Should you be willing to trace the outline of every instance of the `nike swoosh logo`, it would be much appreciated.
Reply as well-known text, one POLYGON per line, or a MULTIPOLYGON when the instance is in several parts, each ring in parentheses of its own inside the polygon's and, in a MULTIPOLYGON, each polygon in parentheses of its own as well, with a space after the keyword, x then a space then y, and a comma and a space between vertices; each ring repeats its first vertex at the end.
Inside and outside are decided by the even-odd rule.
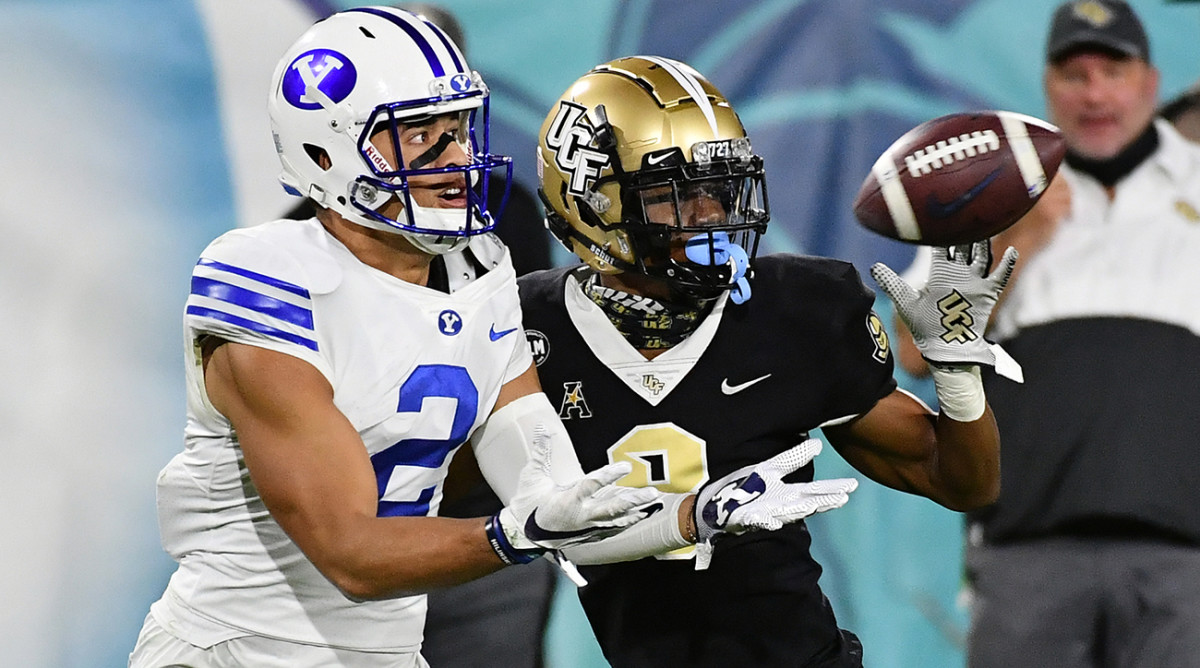
POLYGON ((726 395, 732 395, 740 392, 770 377, 772 374, 769 373, 760 377, 735 385, 730 385, 727 377, 722 381, 721 388, 722 393, 726 395))
POLYGON ((554 531, 542 528, 536 521, 536 513, 531 513, 528 518, 525 527, 525 534, 528 539, 536 543, 543 541, 568 539, 587 535, 595 531, 601 527, 591 527, 573 531, 554 531))
POLYGON ((491 341, 497 341, 505 336, 514 332, 518 329, 517 328, 513 328, 497 332, 495 329, 493 324, 489 331, 489 337, 491 341))
POLYGON ((927 211, 931 218, 947 218, 956 214, 973 200, 994 181, 998 178, 1002 170, 998 167, 986 176, 982 180, 949 203, 942 203, 935 196, 930 195, 927 202, 927 211))
POLYGON ((660 502, 655 502, 648 506, 642 508, 637 511, 641 513, 647 518, 657 513, 665 508, 664 504, 660 502))
POLYGON ((662 155, 652 156, 647 156, 646 161, 649 166, 654 166, 662 162, 673 155, 672 153, 667 153, 662 155))

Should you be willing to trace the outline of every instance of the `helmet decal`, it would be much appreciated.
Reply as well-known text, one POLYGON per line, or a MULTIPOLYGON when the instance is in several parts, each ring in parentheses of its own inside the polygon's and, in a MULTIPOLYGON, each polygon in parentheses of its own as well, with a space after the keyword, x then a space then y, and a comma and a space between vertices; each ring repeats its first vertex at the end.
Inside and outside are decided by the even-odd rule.
POLYGON ((456 92, 462 93, 471 90, 473 83, 472 78, 465 74, 461 73, 453 76, 450 80, 450 87, 456 92))
POLYGON ((690 67, 680 62, 665 58, 653 56, 641 56, 646 60, 663 68, 688 93, 702 112, 712 131, 714 138, 719 137, 717 123, 712 106, 701 84, 697 79, 698 73, 690 67))
POLYGON ((583 195, 605 167, 609 165, 610 156, 587 147, 594 138, 594 132, 584 117, 585 107, 563 100, 560 105, 557 115, 550 124, 545 137, 546 146, 554 150, 554 160, 559 169, 571 175, 566 188, 572 195, 583 195))
POLYGON ((324 94, 335 104, 346 98, 353 90, 357 80, 357 70, 349 58, 339 52, 328 49, 314 49, 303 53, 292 61, 282 79, 281 86, 282 93, 287 102, 300 109, 313 110, 318 109, 322 106, 317 98, 310 94, 310 88, 324 94))
POLYGON ((429 22, 421 20, 415 16, 406 12, 402 15, 377 8, 367 7, 347 10, 347 12, 360 12, 372 14, 387 20, 404 30, 421 51, 430 67, 434 77, 443 77, 446 73, 446 69, 441 60, 436 54, 431 43, 419 32, 416 25, 423 25, 433 30, 443 44, 451 57, 453 69, 458 72, 463 72, 464 68, 455 50, 450 47, 450 42, 441 31, 429 22))

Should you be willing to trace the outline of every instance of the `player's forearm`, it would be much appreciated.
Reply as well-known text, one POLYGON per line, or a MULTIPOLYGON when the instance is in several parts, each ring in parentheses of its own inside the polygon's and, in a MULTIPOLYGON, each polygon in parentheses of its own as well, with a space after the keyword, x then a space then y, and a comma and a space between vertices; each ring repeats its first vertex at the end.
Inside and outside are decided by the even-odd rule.
POLYGON ((488 544, 482 518, 462 519, 427 517, 371 518, 353 529, 343 532, 329 543, 314 547, 309 557, 323 574, 348 597, 355 600, 372 600, 419 594, 464 583, 503 568, 504 564, 488 544))
POLYGON ((933 364, 931 371, 940 405, 940 411, 935 423, 936 447, 932 463, 935 468, 931 475, 936 501, 954 510, 969 510, 991 503, 999 493, 999 436, 985 394, 979 367, 975 365, 947 365, 933 364))
POLYGON ((583 565, 629 561, 664 553, 694 544, 697 534, 694 519, 695 494, 666 494, 661 500, 664 506, 662 510, 620 534, 594 543, 576 546, 564 550, 564 554, 573 562, 583 565))
POLYGON ((960 422, 940 413, 935 424, 937 448, 932 477, 935 491, 931 498, 945 507, 958 511, 974 510, 994 502, 999 495, 1000 485, 999 434, 991 410, 988 406, 981 417, 969 422, 960 422))

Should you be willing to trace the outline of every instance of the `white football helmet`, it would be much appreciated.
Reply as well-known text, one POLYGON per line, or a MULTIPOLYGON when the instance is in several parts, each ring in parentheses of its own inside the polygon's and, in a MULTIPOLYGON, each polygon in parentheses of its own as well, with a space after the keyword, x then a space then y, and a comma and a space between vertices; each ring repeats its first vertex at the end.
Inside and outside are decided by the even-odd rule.
POLYGON ((489 91, 479 74, 469 69, 461 51, 437 26, 410 13, 390 7, 363 7, 337 13, 313 25, 282 57, 274 73, 268 106, 276 150, 282 163, 281 182, 289 193, 307 197, 353 222, 376 229, 403 234, 420 249, 436 255, 464 247, 469 237, 492 229, 501 212, 488 212, 488 188, 504 187, 501 210, 506 202, 512 174, 511 158, 489 154, 489 91), (368 139, 382 130, 389 130, 395 156, 401 155, 397 128, 408 122, 454 112, 461 114, 457 136, 444 135, 431 153, 407 164, 391 165, 368 139), (464 173, 467 186, 467 209, 419 207, 409 192, 408 179, 419 175, 464 173), (426 168, 451 141, 459 142, 470 164, 426 168), (379 211, 394 196, 404 205, 402 214, 393 220, 379 211), (503 170, 503 184, 488 178, 493 170, 503 170), (324 170, 317 161, 323 152, 331 165, 324 170), (475 140, 476 121, 482 126, 482 144, 475 140))

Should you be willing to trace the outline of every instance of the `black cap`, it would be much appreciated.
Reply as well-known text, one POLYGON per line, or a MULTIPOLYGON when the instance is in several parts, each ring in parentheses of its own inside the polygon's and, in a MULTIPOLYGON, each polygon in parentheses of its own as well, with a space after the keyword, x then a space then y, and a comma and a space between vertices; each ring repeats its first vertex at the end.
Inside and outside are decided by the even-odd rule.
POLYGON ((1047 61, 1054 62, 1074 51, 1091 48, 1107 51, 1149 62, 1149 42, 1142 23, 1129 5, 1121 0, 1073 0, 1060 5, 1054 15, 1047 43, 1047 61))

